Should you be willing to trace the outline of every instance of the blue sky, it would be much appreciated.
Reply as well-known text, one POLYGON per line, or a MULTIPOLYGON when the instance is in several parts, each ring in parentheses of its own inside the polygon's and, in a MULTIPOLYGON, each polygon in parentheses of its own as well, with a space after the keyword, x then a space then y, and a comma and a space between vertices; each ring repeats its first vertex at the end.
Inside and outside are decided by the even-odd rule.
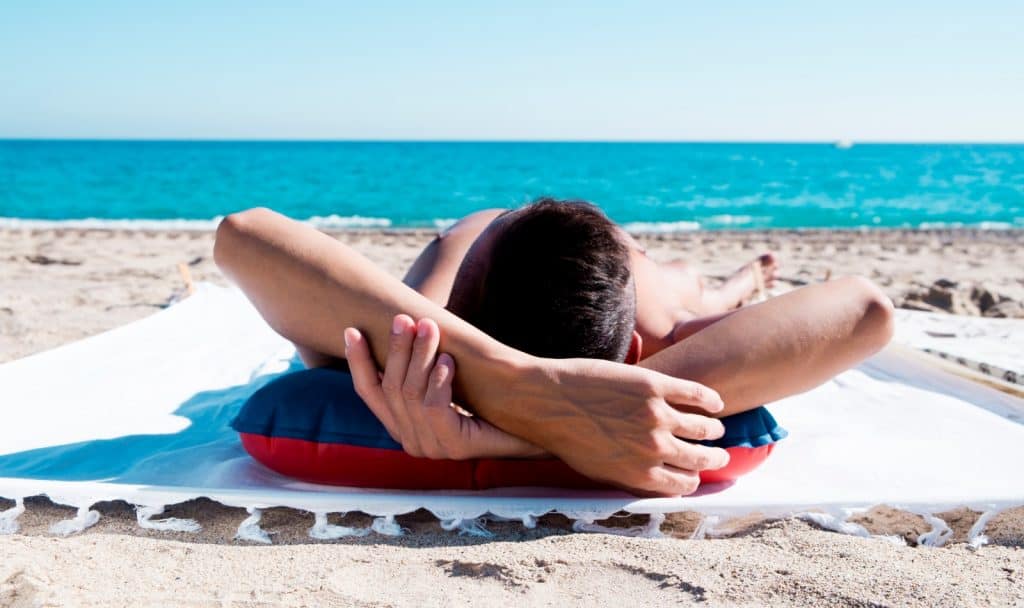
POLYGON ((1024 2, 624 2, 615 7, 599 2, 314 2, 75 2, 0 0, 0 137, 307 139, 741 140, 1024 141, 1024 2))

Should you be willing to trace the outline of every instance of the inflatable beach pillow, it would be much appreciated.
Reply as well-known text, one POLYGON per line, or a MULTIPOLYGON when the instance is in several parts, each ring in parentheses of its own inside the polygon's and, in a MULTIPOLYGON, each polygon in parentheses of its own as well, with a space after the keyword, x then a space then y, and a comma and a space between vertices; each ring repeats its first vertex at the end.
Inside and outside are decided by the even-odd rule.
MULTIPOLYGON (((350 374, 344 371, 320 368, 291 373, 275 379, 254 393, 242 407, 231 426, 239 433, 243 447, 255 460, 282 475, 313 483, 339 486, 426 490, 443 489, 478 490, 491 488, 533 486, 571 488, 608 488, 603 484, 583 476, 557 459, 518 459, 434 460, 409 456, 389 435, 384 427, 356 393, 350 374)), ((759 408, 722 419, 727 432, 722 439, 703 443, 725 448, 732 458, 726 468, 702 473, 702 483, 732 481, 756 468, 770 455, 775 443, 786 435, 766 409, 759 408)))

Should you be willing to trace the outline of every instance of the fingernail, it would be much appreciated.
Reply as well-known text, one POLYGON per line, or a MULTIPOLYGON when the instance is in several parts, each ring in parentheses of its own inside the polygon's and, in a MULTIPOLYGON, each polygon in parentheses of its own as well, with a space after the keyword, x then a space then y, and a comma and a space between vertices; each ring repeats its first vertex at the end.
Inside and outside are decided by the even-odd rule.
POLYGON ((396 316, 393 321, 392 331, 393 335, 397 335, 401 334, 404 328, 404 319, 400 316, 396 316))
POLYGON ((453 359, 450 355, 446 353, 442 353, 438 358, 438 364, 446 367, 450 370, 454 365, 453 359))
POLYGON ((418 324, 417 333, 418 338, 424 338, 427 336, 428 328, 427 324, 422 321, 418 324))
POLYGON ((347 328, 344 332, 344 340, 346 349, 351 348, 355 342, 359 339, 360 334, 357 329, 351 328, 347 328))
POLYGON ((350 337, 350 328, 347 328, 343 333, 344 341, 346 348, 351 348, 353 340, 351 335, 350 337))
POLYGON ((451 376, 451 367, 443 357, 439 357, 436 366, 439 381, 443 383, 447 381, 451 376))

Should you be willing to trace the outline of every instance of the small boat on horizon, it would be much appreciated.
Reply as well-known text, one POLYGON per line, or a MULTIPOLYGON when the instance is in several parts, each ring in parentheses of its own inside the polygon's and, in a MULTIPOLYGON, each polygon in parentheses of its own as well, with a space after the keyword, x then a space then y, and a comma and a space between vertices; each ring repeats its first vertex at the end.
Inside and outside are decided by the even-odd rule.
POLYGON ((843 150, 852 148, 854 146, 854 142, 849 139, 840 139, 835 142, 834 146, 838 149, 843 149, 843 150))

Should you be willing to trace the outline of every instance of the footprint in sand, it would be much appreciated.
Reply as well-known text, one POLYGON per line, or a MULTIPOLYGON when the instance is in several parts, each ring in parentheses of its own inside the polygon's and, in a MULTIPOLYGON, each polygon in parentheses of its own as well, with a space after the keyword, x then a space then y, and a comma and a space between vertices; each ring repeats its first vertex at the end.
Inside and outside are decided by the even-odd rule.
POLYGON ((24 569, 19 569, 0 579, 0 605, 9 608, 28 608, 46 604, 45 597, 40 597, 48 586, 47 582, 28 573, 24 569))

